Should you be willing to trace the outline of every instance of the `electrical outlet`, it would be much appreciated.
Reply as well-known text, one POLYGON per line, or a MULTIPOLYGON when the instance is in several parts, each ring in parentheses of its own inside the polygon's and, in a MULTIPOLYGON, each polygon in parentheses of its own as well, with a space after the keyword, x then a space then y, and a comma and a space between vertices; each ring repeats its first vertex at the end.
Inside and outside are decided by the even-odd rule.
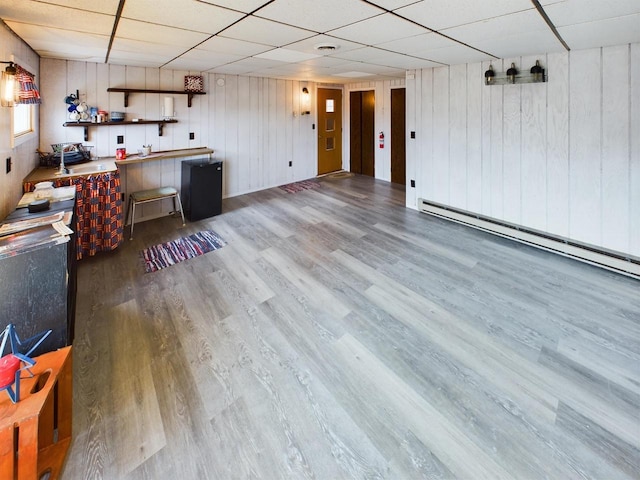
POLYGON ((6 172, 7 174, 11 172, 12 164, 11 157, 7 157, 6 160, 6 172))
POLYGON ((312 129, 315 130, 315 124, 312 124, 312 129))
POLYGON ((415 180, 411 179, 410 182, 411 187, 414 188, 415 188, 416 184, 415 186, 415 180))
POLYGON ((118 135, 117 138, 117 144, 123 144, 124 142, 124 136, 122 135, 118 135))
POLYGON ((292 161, 287 162, 289 163, 289 167, 292 167, 292 161))
POLYGON ((415 139, 416 138, 416 134, 415 131, 411 131, 410 133, 410 137, 411 139, 415 139))
POLYGON ((195 138, 195 134, 194 132, 190 132, 189 134, 189 138, 190 140, 194 140, 195 138))

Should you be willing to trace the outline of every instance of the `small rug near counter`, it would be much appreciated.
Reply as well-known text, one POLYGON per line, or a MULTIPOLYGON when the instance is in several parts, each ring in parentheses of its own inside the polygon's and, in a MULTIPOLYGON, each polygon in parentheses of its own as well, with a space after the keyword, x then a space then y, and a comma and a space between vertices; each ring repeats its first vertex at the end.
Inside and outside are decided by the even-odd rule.
POLYGON ((173 241, 160 244, 144 249, 141 253, 144 261, 146 273, 151 273, 191 258, 196 257, 223 247, 226 243, 219 235, 212 231, 201 231, 201 232, 173 241))
POLYGON ((316 180, 306 180, 279 186, 279 188, 289 193, 296 193, 304 190, 311 189, 320 188, 320 183, 316 180))

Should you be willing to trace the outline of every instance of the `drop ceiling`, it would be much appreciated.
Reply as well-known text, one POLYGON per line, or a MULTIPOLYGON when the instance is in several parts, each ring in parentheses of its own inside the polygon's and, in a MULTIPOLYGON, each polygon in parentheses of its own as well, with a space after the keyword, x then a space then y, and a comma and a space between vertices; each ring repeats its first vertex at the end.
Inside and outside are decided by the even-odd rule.
POLYGON ((339 83, 404 77, 407 70, 496 59, 640 42, 640 0, 628 0, 351 0, 99 0, 4 0, 0 5, 0 18, 42 57, 124 65, 255 76, 339 83), (332 45, 336 49, 317 49, 321 45, 332 45))

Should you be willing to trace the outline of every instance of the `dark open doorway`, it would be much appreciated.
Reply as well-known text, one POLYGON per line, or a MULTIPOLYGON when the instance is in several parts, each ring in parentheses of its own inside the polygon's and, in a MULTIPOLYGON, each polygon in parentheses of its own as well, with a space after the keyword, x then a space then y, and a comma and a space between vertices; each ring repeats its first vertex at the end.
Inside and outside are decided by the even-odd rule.
POLYGON ((405 88, 391 89, 391 182, 406 185, 406 117, 405 112, 406 92, 405 88))
POLYGON ((356 173, 370 176, 374 176, 375 172, 374 166, 375 152, 375 135, 374 131, 375 115, 375 98, 374 91, 357 91, 350 93, 350 171, 356 173))

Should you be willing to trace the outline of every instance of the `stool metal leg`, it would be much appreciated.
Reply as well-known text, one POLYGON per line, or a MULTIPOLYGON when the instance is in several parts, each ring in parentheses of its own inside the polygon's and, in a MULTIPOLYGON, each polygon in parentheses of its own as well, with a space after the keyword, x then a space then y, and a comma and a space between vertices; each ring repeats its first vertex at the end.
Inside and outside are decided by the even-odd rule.
MULTIPOLYGON (((183 209, 181 201, 179 194, 178 194, 174 196, 174 205, 175 203, 175 199, 177 199, 178 204, 182 219, 183 225, 184 226, 186 225, 184 216, 183 209)), ((174 209, 175 211, 175 206, 174 209)))
POLYGON ((130 236, 130 240, 134 239, 133 238, 133 234, 135 218, 136 201, 134 200, 132 200, 132 210, 131 223, 130 236))

